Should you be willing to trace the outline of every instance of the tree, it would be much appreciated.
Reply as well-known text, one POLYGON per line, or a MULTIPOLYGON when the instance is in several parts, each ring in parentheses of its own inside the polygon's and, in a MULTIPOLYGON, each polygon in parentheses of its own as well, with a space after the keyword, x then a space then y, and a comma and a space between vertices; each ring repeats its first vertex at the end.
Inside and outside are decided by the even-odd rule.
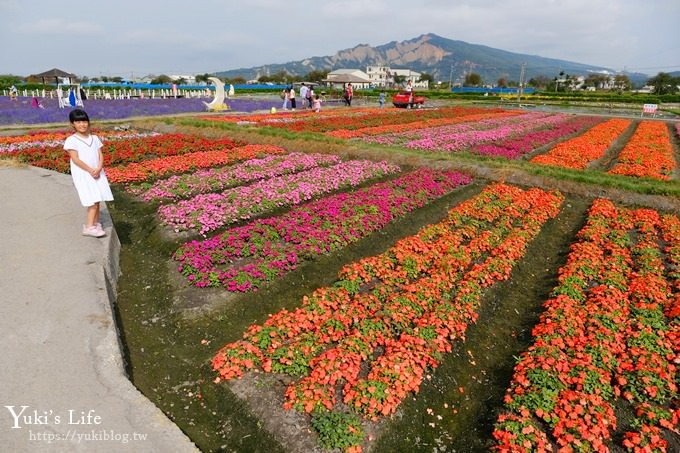
POLYGON ((209 82, 209 78, 213 75, 206 73, 203 74, 199 74, 195 76, 195 79, 197 83, 199 83, 203 82, 207 84, 209 82))
POLYGON ((20 84, 22 82, 22 78, 19 76, 14 75, 10 74, 2 74, 4 75, 0 75, 0 86, 7 86, 7 87, 20 84))
POLYGON ((305 80, 312 82, 320 83, 325 79, 327 78, 328 74, 331 71, 327 70, 314 70, 310 72, 305 76, 305 80))
POLYGON ((428 83, 428 85, 434 83, 434 79, 433 76, 427 73, 422 73, 418 81, 419 82, 423 82, 427 81, 428 83))
POLYGON ((482 84, 482 80, 480 75, 476 73, 470 72, 472 73, 467 74, 465 78, 464 86, 479 86, 482 84))
POLYGON ((593 87, 596 89, 601 89, 605 88, 608 84, 610 79, 608 75, 602 74, 594 74, 590 73, 586 78, 584 82, 585 86, 589 87, 593 87))
POLYGON ((546 76, 542 75, 538 75, 529 79, 527 85, 539 89, 545 89, 552 85, 552 81, 546 76))
POLYGON ((647 85, 650 85, 654 87, 653 93, 659 95, 668 94, 672 94, 676 93, 678 89, 678 85, 680 82, 680 78, 676 77, 672 77, 669 73, 659 72, 656 76, 652 78, 647 81, 647 85))
POLYGON ((618 90, 629 91, 632 87, 632 83, 627 75, 623 74, 617 74, 614 79, 614 87, 618 90))
POLYGON ((151 80, 151 84, 168 84, 172 83, 172 79, 168 76, 164 74, 158 76, 151 80))
POLYGON ((503 77, 502 77, 497 80, 497 86, 503 88, 508 86, 507 80, 503 77))
POLYGON ((246 82, 245 78, 241 76, 238 76, 231 79, 229 79, 229 83, 236 85, 239 85, 246 84, 246 82))
POLYGON ((406 79, 406 76, 402 75, 393 75, 393 82, 395 85, 399 85, 403 83, 406 79))
POLYGON ((281 70, 276 73, 272 75, 270 80, 275 83, 282 84, 287 83, 290 77, 288 73, 284 70, 281 70))

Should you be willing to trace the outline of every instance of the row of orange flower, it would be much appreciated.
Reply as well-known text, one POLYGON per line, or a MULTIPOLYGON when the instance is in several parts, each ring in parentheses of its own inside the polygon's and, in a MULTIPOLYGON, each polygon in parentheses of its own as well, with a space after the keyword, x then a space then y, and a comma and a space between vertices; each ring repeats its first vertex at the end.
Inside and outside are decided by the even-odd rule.
POLYGON ((337 138, 347 139, 393 133, 397 133, 410 131, 418 129, 424 129, 451 125, 461 123, 472 123, 491 118, 500 118, 520 115, 522 111, 504 111, 497 109, 491 109, 481 112, 474 111, 470 112, 461 112, 456 116, 420 120, 398 124, 392 124, 372 126, 355 129, 340 129, 327 132, 326 135, 337 138))
POLYGON ((534 343, 517 364, 512 382, 505 399, 505 412, 499 416, 494 433, 497 452, 529 452, 560 451, 607 451, 617 425, 614 406, 621 397, 634 405, 637 416, 631 425, 634 429, 624 434, 622 445, 630 451, 664 452, 667 448, 660 429, 670 430, 680 435, 677 429, 680 410, 676 405, 678 396, 676 363, 679 359, 680 318, 671 312, 678 304, 680 281, 680 220, 674 215, 660 216, 656 211, 644 209, 632 210, 617 207, 608 200, 596 200, 590 210, 586 226, 580 231, 566 264, 560 271, 559 285, 545 304, 546 311, 534 331, 534 343), (671 264, 667 269, 664 260, 671 264))
POLYGON ((608 173, 640 177, 648 177, 665 180, 669 179, 676 165, 673 156, 673 149, 669 129, 665 122, 647 120, 640 123, 635 132, 618 156, 618 162, 608 173))
POLYGON ((546 165, 579 169, 584 169, 592 162, 603 157, 607 150, 614 142, 631 124, 631 120, 620 119, 614 118, 595 126, 585 133, 561 143, 552 148, 549 152, 534 157, 530 162, 546 165))
MULTIPOLYGON (((268 114, 260 115, 251 115, 239 118, 241 123, 278 128, 284 128, 289 131, 299 132, 328 133, 341 130, 350 131, 375 127, 383 127, 389 125, 420 124, 421 122, 439 119, 446 121, 459 117, 480 114, 497 114, 506 111, 499 109, 484 109, 476 107, 455 106, 451 107, 432 109, 397 110, 387 109, 364 109, 348 112, 346 110, 313 116, 303 113, 292 115, 268 114)), ((206 120, 234 122, 234 118, 205 117, 206 120)))
POLYGON ((351 410, 371 419, 392 414, 409 393, 418 391, 426 370, 437 366, 443 354, 451 350, 453 342, 462 339, 469 324, 476 321, 482 289, 508 278, 514 265, 524 254, 527 246, 547 220, 556 216, 563 198, 561 194, 537 189, 524 190, 502 184, 487 187, 481 194, 451 210, 444 221, 424 228, 414 236, 402 239, 385 253, 349 265, 342 269, 334 286, 317 290, 309 297, 305 296, 301 307, 290 312, 284 310, 270 317, 264 324, 251 326, 244 335, 244 339, 224 346, 213 358, 212 365, 219 375, 216 381, 240 377, 247 370, 255 369, 303 377, 290 385, 286 391, 284 407, 307 412, 341 410, 335 395, 343 394, 342 401, 351 410), (360 377, 360 369, 369 368, 368 376, 360 377))

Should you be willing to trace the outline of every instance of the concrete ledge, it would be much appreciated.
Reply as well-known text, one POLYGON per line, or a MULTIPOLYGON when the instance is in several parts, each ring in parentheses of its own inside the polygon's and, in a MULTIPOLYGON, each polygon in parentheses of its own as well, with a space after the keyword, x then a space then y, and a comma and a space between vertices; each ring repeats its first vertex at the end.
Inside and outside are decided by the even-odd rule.
POLYGON ((86 210, 79 203, 70 176, 34 167, 22 168, 0 168, 0 289, 0 352, 2 359, 0 370, 0 441, 3 451, 22 452, 194 452, 198 450, 188 437, 130 382, 127 376, 113 308, 118 280, 120 243, 106 208, 102 209, 102 222, 108 234, 102 239, 83 237, 80 232, 86 210))

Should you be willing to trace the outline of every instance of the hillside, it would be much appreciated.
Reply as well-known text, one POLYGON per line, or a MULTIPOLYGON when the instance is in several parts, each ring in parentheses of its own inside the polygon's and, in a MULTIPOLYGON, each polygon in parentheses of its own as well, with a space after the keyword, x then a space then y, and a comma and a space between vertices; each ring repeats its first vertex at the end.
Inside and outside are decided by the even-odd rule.
MULTIPOLYGON (((463 81, 466 74, 471 71, 481 75, 485 83, 494 83, 502 77, 512 81, 519 81, 522 63, 526 63, 526 80, 538 76, 554 78, 562 71, 568 74, 579 74, 586 75, 590 72, 605 72, 615 73, 613 69, 563 60, 510 52, 486 46, 448 39, 434 34, 425 34, 413 39, 399 42, 395 41, 375 47, 362 43, 350 49, 341 50, 331 56, 314 57, 282 64, 270 64, 257 67, 233 69, 216 73, 217 76, 232 78, 240 76, 250 80, 264 75, 273 74, 283 70, 291 74, 302 75, 314 70, 349 68, 358 68, 365 71, 367 65, 387 65, 393 68, 406 68, 432 75, 436 81, 448 81, 450 77, 454 83, 463 81)), ((649 77, 644 74, 627 74, 634 84, 642 83, 649 77)))

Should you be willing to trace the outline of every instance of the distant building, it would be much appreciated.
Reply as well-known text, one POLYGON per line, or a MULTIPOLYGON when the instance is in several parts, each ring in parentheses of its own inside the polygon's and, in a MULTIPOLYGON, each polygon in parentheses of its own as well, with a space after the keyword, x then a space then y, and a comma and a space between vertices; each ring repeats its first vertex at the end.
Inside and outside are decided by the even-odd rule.
POLYGON ((430 83, 426 80, 424 81, 420 81, 421 73, 407 69, 391 69, 392 76, 400 76, 405 77, 405 82, 411 81, 413 88, 419 88, 428 89, 430 83))
POLYGON ((393 81, 390 69, 388 66, 367 66, 366 72, 373 87, 385 87, 392 84, 393 81))
POLYGON ((367 89, 371 87, 371 81, 368 75, 359 69, 338 69, 328 73, 327 78, 322 81, 329 87, 339 89, 343 89, 347 83, 352 83, 353 89, 367 89))
POLYGON ((25 80, 30 83, 55 84, 68 84, 77 82, 77 75, 55 68, 51 69, 42 73, 29 75, 25 80))
POLYGON ((169 75, 170 79, 174 81, 179 79, 183 79, 184 80, 186 85, 191 85, 196 84, 196 82, 195 75, 181 75, 175 74, 173 75, 169 75))
POLYGON ((373 86, 380 87, 390 86, 394 84, 394 76, 399 76, 405 78, 404 82, 406 83, 410 80, 413 87, 427 89, 429 88, 429 81, 420 81, 421 73, 407 69, 393 69, 388 66, 368 66, 366 71, 373 86))

